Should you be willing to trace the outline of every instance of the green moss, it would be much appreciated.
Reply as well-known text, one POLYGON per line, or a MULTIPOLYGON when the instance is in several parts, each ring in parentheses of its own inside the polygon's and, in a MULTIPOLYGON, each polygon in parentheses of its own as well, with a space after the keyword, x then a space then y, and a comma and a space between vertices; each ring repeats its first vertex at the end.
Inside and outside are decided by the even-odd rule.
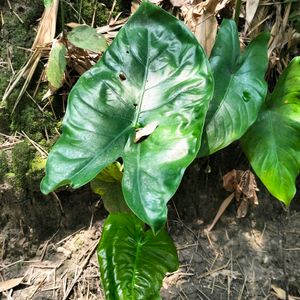
POLYGON ((44 171, 45 169, 46 163, 46 159, 41 157, 41 156, 37 154, 33 160, 32 159, 30 170, 32 172, 44 171))
POLYGON ((46 159, 41 157, 39 153, 36 153, 36 154, 33 160, 31 161, 29 170, 26 175, 27 179, 27 185, 31 187, 31 191, 35 190, 39 190, 39 185, 42 178, 45 175, 46 159))
POLYGON ((8 111, 6 107, 0 107, 0 132, 7 134, 9 134, 10 124, 11 120, 11 116, 8 111))
POLYGON ((27 185, 27 173, 30 169, 31 165, 31 162, 35 155, 34 152, 35 152, 31 145, 29 144, 25 141, 23 141, 15 146, 12 151, 12 169, 15 174, 15 181, 17 186, 20 187, 26 187, 27 185))
POLYGON ((0 182, 2 182, 6 173, 8 172, 8 165, 7 156, 5 152, 4 151, 0 151, 0 182))
POLYGON ((46 111, 44 113, 39 110, 34 104, 27 103, 19 106, 16 112, 12 116, 11 131, 23 131, 31 138, 36 142, 38 142, 44 139, 44 129, 51 130, 55 122, 51 117, 51 113, 46 111))

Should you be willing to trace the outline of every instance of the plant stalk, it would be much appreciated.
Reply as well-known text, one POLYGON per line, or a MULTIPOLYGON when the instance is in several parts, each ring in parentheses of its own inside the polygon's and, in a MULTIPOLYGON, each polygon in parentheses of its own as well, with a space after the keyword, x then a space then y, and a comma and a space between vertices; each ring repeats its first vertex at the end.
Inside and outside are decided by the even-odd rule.
POLYGON ((234 20, 235 20, 237 27, 238 25, 239 18, 241 5, 241 0, 236 0, 235 11, 234 20))

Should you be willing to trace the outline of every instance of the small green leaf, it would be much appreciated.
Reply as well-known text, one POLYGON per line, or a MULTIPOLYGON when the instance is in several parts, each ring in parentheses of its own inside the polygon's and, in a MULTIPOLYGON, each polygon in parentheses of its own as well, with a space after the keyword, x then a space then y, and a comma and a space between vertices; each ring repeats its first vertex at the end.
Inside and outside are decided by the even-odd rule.
POLYGON ((242 139, 242 146, 255 172, 270 192, 274 196, 288 205, 296 193, 295 181, 300 171, 300 56, 293 59, 280 77, 273 92, 267 100, 259 114, 257 121, 253 124, 242 139))
POLYGON ((103 201, 105 209, 110 213, 123 212, 131 212, 126 203, 123 196, 121 183, 122 181, 123 174, 121 170, 121 163, 115 162, 107 167, 98 174, 91 182, 91 188, 96 194, 100 195, 103 201))
POLYGON ((76 47, 95 52, 97 53, 105 51, 108 46, 106 40, 103 35, 97 33, 96 29, 91 27, 87 25, 81 25, 76 27, 70 32, 69 32, 67 37, 70 42, 76 47))
POLYGON ((121 214, 111 214, 106 220, 103 228, 101 240, 97 251, 102 283, 107 300, 126 300, 130 299, 139 300, 149 300, 160 299, 159 294, 163 279, 166 273, 176 271, 179 265, 176 249, 171 239, 163 228, 157 235, 153 234, 151 230, 145 230, 145 225, 133 215, 121 214))
POLYGON ((46 8, 51 6, 53 1, 54 0, 43 0, 44 5, 46 8))
POLYGON ((46 69, 46 75, 48 80, 50 84, 55 90, 61 87, 63 83, 64 79, 64 74, 66 67, 66 59, 65 57, 67 50, 65 46, 62 42, 55 40, 52 47, 46 69))
POLYGON ((153 231, 158 231, 165 225, 167 213, 166 205, 177 189, 187 166, 193 161, 199 150, 202 131, 207 110, 213 89, 213 80, 209 65, 203 50, 192 33, 188 30, 182 22, 148 1, 144 1, 136 12, 120 31, 99 62, 79 79, 70 93, 63 125, 63 133, 48 156, 46 174, 41 185, 42 193, 48 193, 63 185, 69 184, 77 188, 89 182, 104 168, 122 156, 124 164, 124 175, 122 181, 122 190, 128 207, 143 221, 152 227, 153 231), (137 133, 144 129, 144 134, 137 140, 137 133), (152 129, 148 133, 149 125, 152 129))
POLYGON ((215 152, 227 146, 236 140, 240 138, 255 121, 266 94, 267 90, 267 85, 264 78, 268 63, 267 52, 267 46, 269 38, 269 34, 263 33, 253 40, 242 54, 240 52, 238 33, 236 25, 234 21, 225 19, 222 23, 210 59, 210 63, 213 71, 215 82, 215 88, 213 97, 210 103, 203 133, 202 143, 199 156, 206 156, 215 152))

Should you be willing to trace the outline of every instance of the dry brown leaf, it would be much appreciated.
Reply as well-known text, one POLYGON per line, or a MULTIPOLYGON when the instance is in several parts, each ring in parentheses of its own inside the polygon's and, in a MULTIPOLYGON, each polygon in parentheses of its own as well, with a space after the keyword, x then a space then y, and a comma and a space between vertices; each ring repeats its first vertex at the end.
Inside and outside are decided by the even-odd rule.
POLYGON ((217 30, 218 25, 217 21, 216 16, 219 11, 225 7, 229 0, 209 0, 202 2, 197 1, 199 0, 195 0, 190 2, 185 1, 181 8, 185 23, 195 35, 197 39, 202 46, 205 50, 208 56, 209 56, 215 41, 217 30))
POLYGON ((144 127, 139 129, 137 129, 135 138, 134 143, 137 143, 142 140, 141 139, 150 135, 151 135, 158 126, 158 122, 156 121, 155 121, 148 124, 144 127))
POLYGON ((170 0, 171 4, 175 7, 180 7, 184 5, 186 1, 187 0, 170 0))
POLYGON ((246 32, 252 21, 254 17, 258 7, 260 0, 247 0, 246 3, 246 17, 245 32, 246 32))
POLYGON ((17 286, 21 283, 24 277, 17 277, 19 278, 15 278, 8 280, 0 282, 0 293, 8 290, 12 289, 17 286))
POLYGON ((138 9, 139 5, 139 3, 135 1, 132 1, 131 8, 131 14, 134 14, 137 9, 138 9))
POLYGON ((235 197, 238 203, 237 216, 238 218, 242 218, 246 216, 248 211, 249 204, 254 205, 258 205, 258 199, 256 193, 258 190, 254 174, 249 170, 243 171, 234 169, 223 176, 223 186, 226 191, 233 192, 235 193, 235 197))
MULTIPOLYGON (((271 285, 271 288, 274 292, 271 293, 276 296, 278 299, 285 300, 287 299, 286 296, 286 291, 274 285, 271 285)), ((288 299, 289 300, 296 300, 300 299, 299 297, 294 297, 290 295, 288 295, 288 299)))
POLYGON ((3 98, 3 102, 7 99, 22 77, 25 78, 25 82, 22 87, 16 100, 13 108, 13 112, 21 99, 27 88, 33 76, 39 62, 42 56, 46 53, 48 54, 50 50, 49 46, 52 42, 55 36, 57 16, 59 0, 53 0, 52 4, 48 7, 44 9, 44 12, 40 21, 38 31, 32 46, 33 51, 25 66, 17 73, 14 79, 6 89, 3 98))
POLYGON ((81 26, 83 25, 75 22, 72 22, 68 23, 65 25, 73 29, 74 28, 79 27, 77 26, 81 26))
POLYGON ((59 3, 59 0, 53 0, 52 4, 49 7, 45 8, 43 15, 41 19, 36 37, 32 46, 32 49, 36 49, 37 47, 41 47, 45 45, 46 44, 51 43, 54 37, 55 37, 56 27, 57 15, 59 3))

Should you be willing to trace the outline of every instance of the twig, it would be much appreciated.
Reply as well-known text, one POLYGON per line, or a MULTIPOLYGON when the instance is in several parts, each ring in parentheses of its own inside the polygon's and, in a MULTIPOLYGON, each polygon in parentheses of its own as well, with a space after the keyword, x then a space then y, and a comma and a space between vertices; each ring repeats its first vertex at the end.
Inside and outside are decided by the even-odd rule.
POLYGON ((57 201, 59 205, 62 215, 65 215, 65 213, 61 202, 58 196, 55 192, 52 192, 52 194, 57 201))
POLYGON ((212 224, 208 227, 207 232, 210 232, 218 221, 223 214, 226 209, 229 205, 233 199, 235 195, 234 191, 233 193, 228 196, 222 203, 212 223, 212 224))
POLYGON ((60 241, 56 243, 56 247, 57 246, 63 243, 69 239, 73 236, 80 232, 81 231, 87 227, 85 226, 83 227, 71 234, 66 237, 60 241))
POLYGON ((83 263, 80 267, 80 269, 78 273, 74 278, 71 284, 66 291, 66 292, 62 300, 67 300, 70 294, 78 280, 83 272, 83 271, 87 265, 90 259, 95 252, 97 248, 99 241, 96 241, 89 250, 88 256, 86 258, 83 263))
POLYGON ((113 1, 115 2, 113 2, 111 10, 109 14, 107 23, 110 24, 111 19, 112 15, 113 12, 116 4, 116 0, 113 1))
POLYGON ((230 259, 226 264, 220 267, 216 268, 213 270, 208 271, 204 273, 199 276, 198 275, 198 279, 206 277, 212 275, 212 274, 221 270, 225 268, 230 264, 230 259))
POLYGON ((44 159, 45 158, 48 156, 48 152, 44 149, 37 143, 28 137, 28 135, 23 131, 21 131, 21 135, 25 137, 33 146, 41 155, 44 159))
POLYGON ((49 244, 54 238, 58 233, 60 229, 59 227, 56 232, 53 234, 51 238, 47 240, 44 246, 41 254, 40 261, 42 261, 43 260, 47 250, 49 244))

